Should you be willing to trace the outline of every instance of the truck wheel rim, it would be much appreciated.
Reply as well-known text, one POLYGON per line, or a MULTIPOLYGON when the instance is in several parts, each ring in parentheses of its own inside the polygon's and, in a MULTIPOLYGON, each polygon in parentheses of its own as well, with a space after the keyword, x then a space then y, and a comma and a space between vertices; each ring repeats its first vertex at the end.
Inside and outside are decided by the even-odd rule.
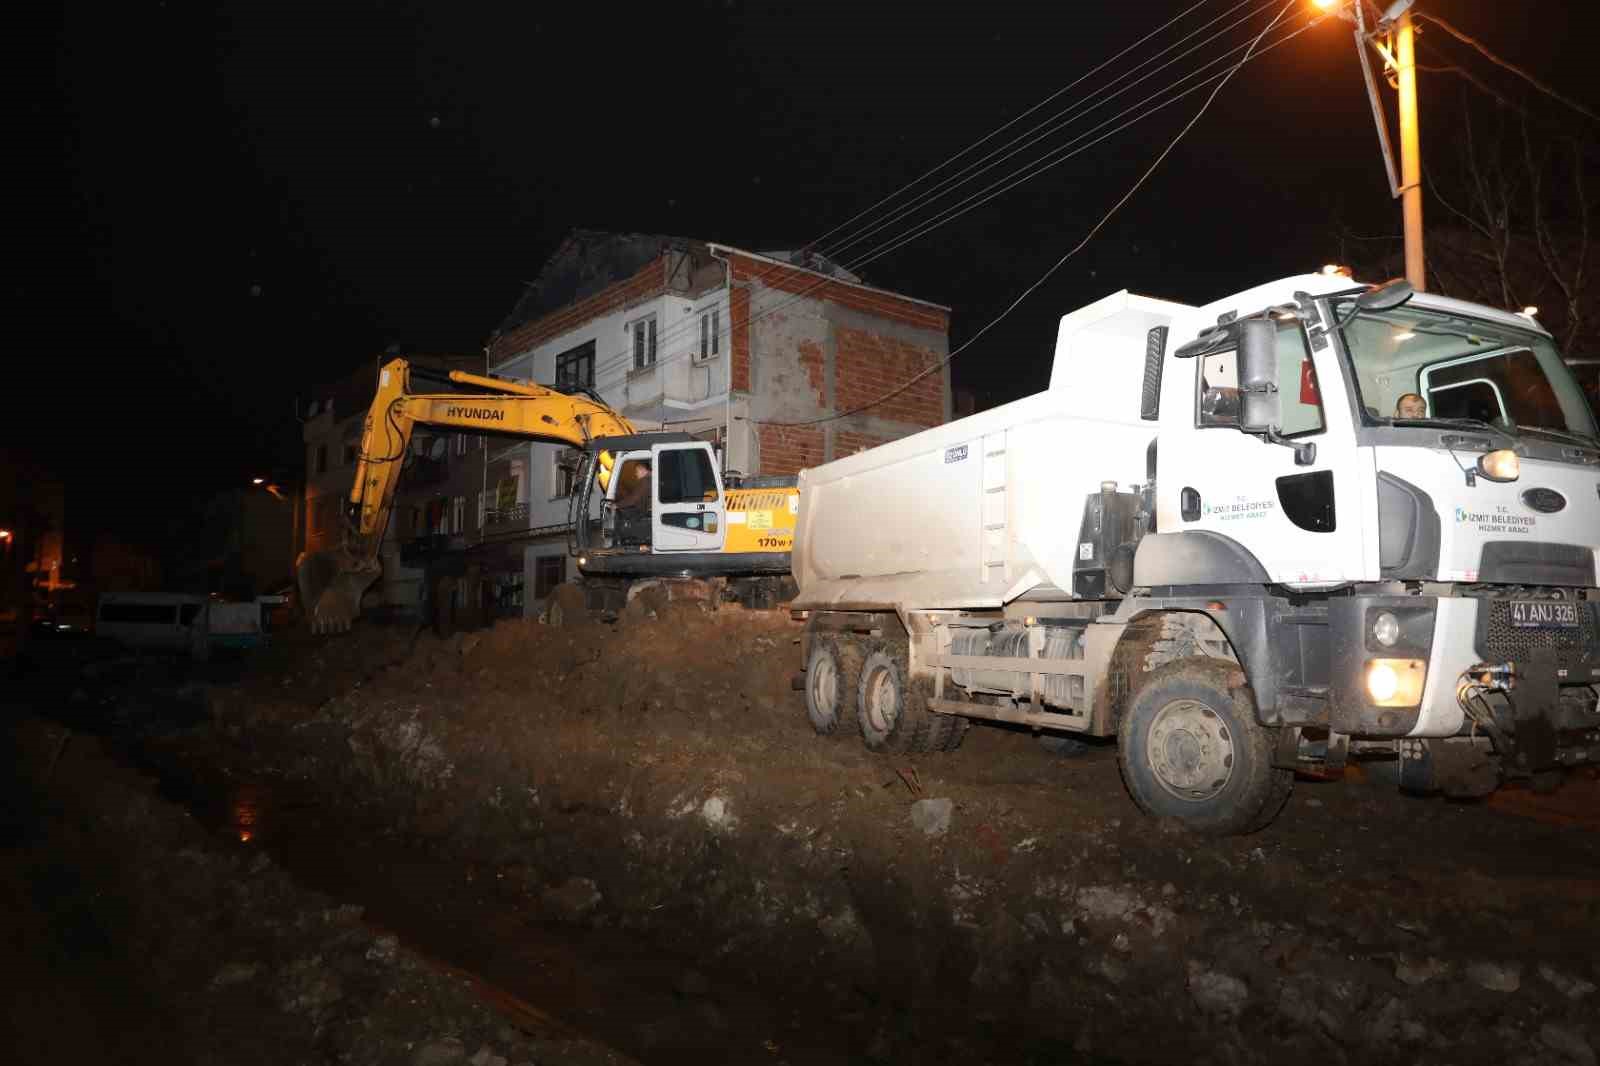
POLYGON ((869 679, 866 691, 865 707, 869 726, 877 735, 887 735, 893 728, 897 713, 897 703, 894 682, 889 670, 879 669, 873 672, 869 679))
POLYGON ((822 655, 814 662, 811 681, 811 692, 814 706, 820 711, 831 711, 836 705, 838 686, 838 672, 834 662, 830 656, 822 655))
POLYGON ((1157 780, 1167 792, 1185 801, 1197 802, 1213 798, 1226 787, 1234 767, 1234 748, 1231 730, 1218 714, 1202 702, 1184 699, 1167 703, 1156 715, 1149 729, 1149 762, 1157 780))

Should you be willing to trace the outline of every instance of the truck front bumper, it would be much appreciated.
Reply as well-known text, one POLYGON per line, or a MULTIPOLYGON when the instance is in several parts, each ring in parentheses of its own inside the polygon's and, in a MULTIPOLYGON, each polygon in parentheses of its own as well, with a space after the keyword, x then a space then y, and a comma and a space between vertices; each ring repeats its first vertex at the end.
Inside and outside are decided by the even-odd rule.
POLYGON ((1509 606, 1514 597, 1496 595, 1439 597, 1358 595, 1330 603, 1330 727, 1338 732, 1366 738, 1446 738, 1474 731, 1459 696, 1464 675, 1480 664, 1510 664, 1511 685, 1485 700, 1503 755, 1515 766, 1529 771, 1559 764, 1590 761, 1600 756, 1600 715, 1597 711, 1596 686, 1600 686, 1600 601, 1579 601, 1580 623, 1576 629, 1517 628, 1510 623, 1509 606), (1378 663, 1401 678, 1392 695, 1380 700, 1390 686, 1373 684, 1378 663), (1393 639, 1386 645, 1375 633, 1377 619, 1385 613, 1395 620, 1385 625, 1393 639))

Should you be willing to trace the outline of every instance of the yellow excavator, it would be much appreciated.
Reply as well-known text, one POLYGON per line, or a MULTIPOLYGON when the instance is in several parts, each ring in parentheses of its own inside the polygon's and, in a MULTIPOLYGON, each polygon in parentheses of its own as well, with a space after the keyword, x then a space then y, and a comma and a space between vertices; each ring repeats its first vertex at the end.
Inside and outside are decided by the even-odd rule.
POLYGON ((644 578, 719 578, 747 585, 746 598, 769 602, 789 572, 798 495, 794 477, 742 478, 722 471, 712 444, 681 432, 639 430, 589 390, 571 391, 457 371, 448 373, 449 393, 414 393, 410 384, 424 372, 397 358, 383 366, 366 419, 353 483, 346 506, 344 543, 334 550, 303 555, 297 562, 297 581, 307 622, 317 633, 347 629, 360 616, 362 597, 381 573, 379 550, 413 432, 420 425, 563 443, 579 451, 574 493, 569 504, 569 549, 591 590, 590 604, 603 607, 625 601, 627 583, 644 578))

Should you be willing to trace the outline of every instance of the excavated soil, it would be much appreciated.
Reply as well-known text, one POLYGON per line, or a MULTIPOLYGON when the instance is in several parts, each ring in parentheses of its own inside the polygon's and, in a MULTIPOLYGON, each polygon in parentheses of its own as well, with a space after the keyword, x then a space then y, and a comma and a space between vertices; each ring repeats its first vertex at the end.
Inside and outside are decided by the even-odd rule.
MULTIPOLYGON (((1600 844, 1581 816, 1600 796, 1592 774, 1568 784, 1574 818, 1536 818, 1540 804, 1465 804, 1405 796, 1377 784, 1301 782, 1276 824, 1248 838, 1206 840, 1141 816, 1124 793, 1111 748, 1068 759, 1046 753, 1026 733, 974 726, 962 750, 942 756, 875 757, 853 739, 816 737, 788 680, 798 666, 798 625, 786 615, 639 599, 615 625, 510 623, 448 639, 371 626, 337 638, 285 640, 211 697, 214 732, 167 745, 167 756, 314 791, 329 808, 459 865, 464 881, 490 885, 484 912, 564 928, 576 939, 666 953, 692 967, 685 1003, 724 1014, 743 1009, 716 990, 736 986, 774 1007, 771 1038, 743 1047, 748 1027, 708 1023, 699 1037, 720 1061, 967 1061, 1278 1062, 1292 1054, 1339 1062, 1593 1062, 1600 1031, 1600 844)), ((621 1046, 651 1062, 651 1039, 634 1032, 621 1046)))

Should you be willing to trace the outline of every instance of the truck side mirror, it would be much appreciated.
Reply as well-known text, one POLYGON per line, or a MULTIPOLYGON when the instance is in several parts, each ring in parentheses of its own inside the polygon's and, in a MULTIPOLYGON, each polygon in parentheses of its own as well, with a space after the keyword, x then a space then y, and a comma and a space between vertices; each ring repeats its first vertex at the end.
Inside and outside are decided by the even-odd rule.
POLYGON ((1269 318, 1247 319, 1241 323, 1237 365, 1241 404, 1240 430, 1255 435, 1269 435, 1278 428, 1281 421, 1281 401, 1278 389, 1278 369, 1276 345, 1276 324, 1269 318))
POLYGON ((1277 322, 1266 317, 1241 320, 1237 357, 1237 368, 1241 405, 1239 427, 1242 432, 1263 437, 1268 442, 1289 447, 1294 451, 1296 465, 1305 466, 1315 462, 1316 443, 1289 440, 1280 435, 1281 403, 1277 349, 1277 322))

